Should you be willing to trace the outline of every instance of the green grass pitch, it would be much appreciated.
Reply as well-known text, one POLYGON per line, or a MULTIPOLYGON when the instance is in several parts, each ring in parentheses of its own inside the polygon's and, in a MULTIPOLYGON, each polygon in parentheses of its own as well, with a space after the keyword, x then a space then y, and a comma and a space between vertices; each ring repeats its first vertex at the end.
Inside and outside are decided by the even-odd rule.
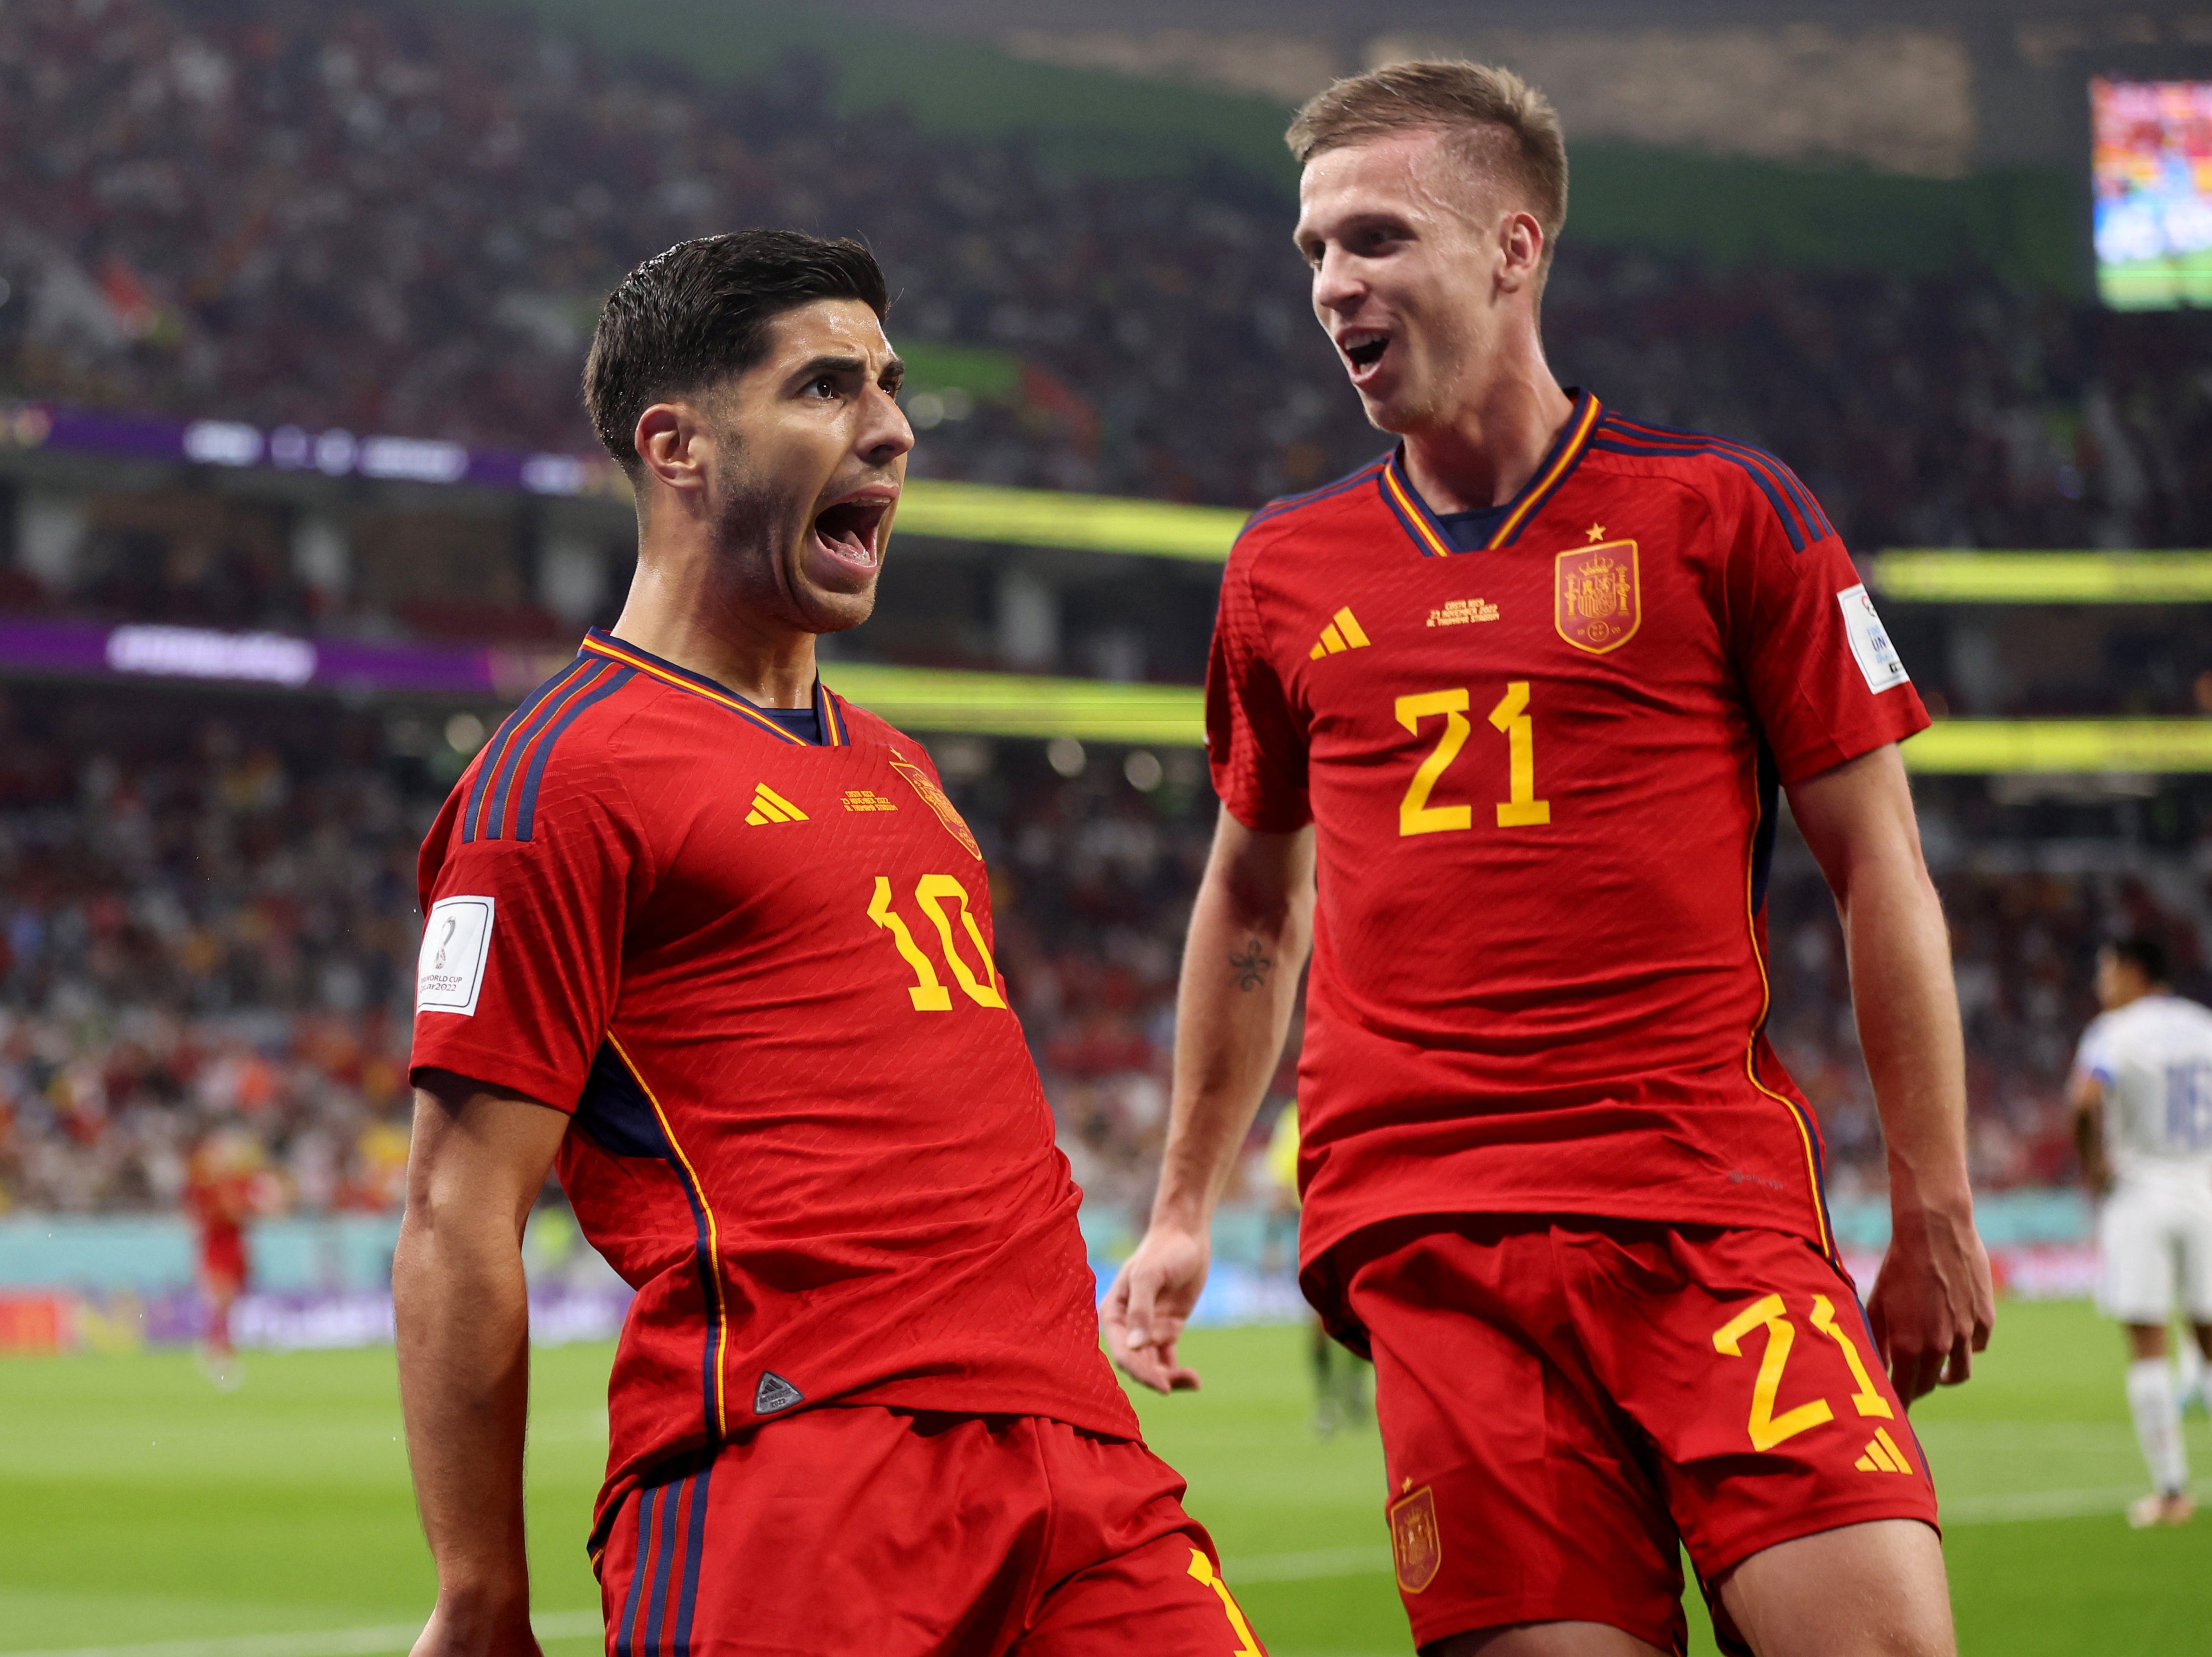
MULTIPOLYGON (((429 1602, 433 1578, 411 1509, 389 1351, 252 1357, 243 1391, 218 1395, 179 1355, 0 1362, 0 1654, 51 1653, 190 1641, 167 1657, 310 1657, 401 1649, 429 1602)), ((2010 1304, 1976 1381, 1915 1411, 1949 1514, 1948 1551, 1964 1651, 1969 1654, 2166 1654, 2212 1648, 2212 1512, 2186 1530, 2131 1533, 2118 1510, 2144 1482, 2124 1412, 2119 1336, 2079 1304, 2010 1304)), ((1152 1442, 1192 1479, 1191 1509, 1213 1529, 1241 1597, 1278 1657, 1408 1651, 1382 1540, 1379 1450, 1370 1430, 1316 1442, 1310 1431, 1301 1330, 1271 1328, 1201 1333, 1187 1344, 1208 1383, 1199 1395, 1140 1402, 1152 1442)), ((580 1545, 605 1449, 602 1395, 610 1350, 596 1345, 537 1354, 529 1494, 537 1604, 562 1636, 546 1641, 547 1657, 580 1657, 598 1644, 586 1630, 597 1599, 580 1545)), ((2212 1434, 2200 1418, 2189 1428, 2197 1472, 2212 1474, 2212 1434)))

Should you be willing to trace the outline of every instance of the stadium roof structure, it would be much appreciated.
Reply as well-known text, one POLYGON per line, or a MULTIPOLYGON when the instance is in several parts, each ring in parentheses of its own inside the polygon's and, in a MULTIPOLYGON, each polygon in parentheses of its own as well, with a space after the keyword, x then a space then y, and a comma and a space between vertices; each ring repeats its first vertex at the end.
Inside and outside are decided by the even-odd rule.
POLYGON ((2212 602, 2212 550, 2136 551, 2043 551, 1900 549, 1881 552, 1867 561, 1870 582, 1884 598, 1912 603, 2027 604, 2154 604, 2212 602))

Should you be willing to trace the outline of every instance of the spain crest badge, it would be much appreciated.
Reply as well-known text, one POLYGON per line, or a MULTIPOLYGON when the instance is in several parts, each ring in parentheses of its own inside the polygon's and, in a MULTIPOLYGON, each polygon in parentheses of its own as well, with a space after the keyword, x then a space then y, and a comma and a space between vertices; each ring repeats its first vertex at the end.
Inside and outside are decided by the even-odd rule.
POLYGON ((888 761, 892 769, 901 775, 938 816, 946 828, 972 856, 981 859, 981 854, 978 842, 952 803, 926 771, 896 756, 888 761))
POLYGON ((1636 541, 1622 540, 1571 549, 1557 555, 1555 586, 1556 628, 1562 639, 1575 647, 1593 653, 1607 653, 1626 643, 1639 628, 1642 618, 1636 541))
POLYGON ((1432 1582, 1441 1566, 1441 1544, 1432 1487, 1425 1486, 1391 1505, 1389 1514, 1395 1573, 1401 1589, 1408 1593, 1419 1593, 1432 1582))

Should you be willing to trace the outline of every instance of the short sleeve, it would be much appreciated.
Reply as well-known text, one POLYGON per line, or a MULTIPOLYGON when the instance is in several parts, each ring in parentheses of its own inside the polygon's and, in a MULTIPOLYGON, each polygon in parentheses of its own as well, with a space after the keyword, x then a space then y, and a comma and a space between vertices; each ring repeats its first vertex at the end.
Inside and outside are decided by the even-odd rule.
POLYGON ((1931 722, 1846 550, 1802 485, 1778 462, 1755 477, 1744 470, 1728 571, 1732 649, 1749 699, 1786 786, 1919 732, 1931 722))
POLYGON ((1243 826, 1259 832, 1289 833, 1310 822, 1305 731, 1267 650, 1249 577, 1249 554, 1240 546, 1224 575, 1212 646, 1206 685, 1206 728, 1212 783, 1224 805, 1243 826))
POLYGON ((2085 1031, 2077 1049, 2074 1067, 2076 1073, 2092 1077, 2103 1085, 2110 1085, 2116 1071, 2111 1048, 2109 1029, 2103 1017, 2093 1021, 2085 1031))
POLYGON ((635 814, 612 766, 577 761, 562 751, 545 772, 526 832, 512 826, 500 837, 469 836, 463 827, 474 773, 464 776, 425 843, 418 872, 425 926, 418 965, 411 1069, 438 1068, 565 1111, 574 1110, 608 1026, 619 983, 624 925, 647 882, 649 865, 635 814))

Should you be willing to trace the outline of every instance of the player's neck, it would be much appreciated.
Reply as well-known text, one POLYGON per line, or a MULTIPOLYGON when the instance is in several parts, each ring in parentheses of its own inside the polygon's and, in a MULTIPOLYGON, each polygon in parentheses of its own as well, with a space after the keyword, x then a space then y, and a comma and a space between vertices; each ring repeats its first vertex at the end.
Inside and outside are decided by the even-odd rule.
POLYGON ((1509 502, 1528 483, 1573 414, 1574 404, 1559 387, 1539 352, 1504 365, 1431 422, 1404 433, 1407 471, 1414 487, 1432 510, 1443 513, 1483 510, 1509 502))
POLYGON ((661 560, 641 560, 620 616, 612 629, 613 635, 689 671, 708 677, 762 707, 803 707, 811 705, 817 673, 815 634, 764 616, 706 578, 697 564, 669 568, 661 560))

